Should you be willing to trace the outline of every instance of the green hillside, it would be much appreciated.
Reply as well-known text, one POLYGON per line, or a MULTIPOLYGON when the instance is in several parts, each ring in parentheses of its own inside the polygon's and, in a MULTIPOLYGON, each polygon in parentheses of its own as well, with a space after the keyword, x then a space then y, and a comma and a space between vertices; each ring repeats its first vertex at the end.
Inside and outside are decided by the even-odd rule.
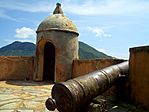
POLYGON ((35 53, 35 44, 28 42, 22 42, 16 41, 12 43, 1 48, 0 49, 0 56, 33 56, 35 53))
MULTIPOLYGON (((35 48, 36 48, 35 44, 28 42, 22 42, 16 41, 12 43, 1 48, 0 49, 0 56, 34 56, 35 52, 35 48)), ((94 59, 101 58, 99 59, 104 58, 111 58, 111 57, 103 53, 98 51, 90 46, 82 42, 79 42, 79 58, 82 59, 94 59)))
POLYGON ((97 59, 101 58, 99 59, 108 58, 112 58, 112 57, 105 54, 99 51, 98 51, 90 46, 82 42, 79 42, 79 53, 80 59, 95 59, 99 58, 97 59))

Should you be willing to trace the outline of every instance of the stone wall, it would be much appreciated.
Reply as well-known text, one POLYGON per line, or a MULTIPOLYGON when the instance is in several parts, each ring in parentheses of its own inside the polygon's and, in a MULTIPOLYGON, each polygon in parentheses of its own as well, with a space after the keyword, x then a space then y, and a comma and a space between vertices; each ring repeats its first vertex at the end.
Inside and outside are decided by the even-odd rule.
MULTIPOLYGON (((12 56, 13 57, 7 56, 0 56, 0 80, 18 80, 33 79, 34 71, 34 57, 30 57, 12 56)), ((84 75, 88 73, 96 70, 101 69, 108 66, 119 63, 124 61, 125 60, 113 59, 97 59, 95 60, 74 60, 73 63, 72 78, 84 75)))
POLYGON ((74 60, 73 63, 73 67, 72 78, 73 78, 84 75, 91 72, 104 68, 112 65, 117 64, 124 61, 125 60, 119 59, 97 59, 93 60, 74 60))
POLYGON ((131 93, 131 97, 134 101, 136 104, 144 106, 148 108, 149 110, 149 46, 143 46, 145 47, 141 47, 131 48, 130 51, 130 71, 129 80, 131 93))
POLYGON ((0 80, 24 80, 33 79, 34 67, 34 58, 32 57, 28 57, 14 56, 10 57, 4 56, 0 56, 0 80))

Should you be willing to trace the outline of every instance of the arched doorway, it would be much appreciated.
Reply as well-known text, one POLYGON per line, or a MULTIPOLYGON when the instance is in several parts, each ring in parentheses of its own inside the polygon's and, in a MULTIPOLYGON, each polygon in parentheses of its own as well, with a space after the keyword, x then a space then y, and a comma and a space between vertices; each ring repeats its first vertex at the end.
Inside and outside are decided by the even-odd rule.
POLYGON ((44 59, 43 74, 43 80, 46 81, 50 81, 54 82, 55 68, 55 48, 53 44, 49 42, 47 42, 44 47, 44 59))

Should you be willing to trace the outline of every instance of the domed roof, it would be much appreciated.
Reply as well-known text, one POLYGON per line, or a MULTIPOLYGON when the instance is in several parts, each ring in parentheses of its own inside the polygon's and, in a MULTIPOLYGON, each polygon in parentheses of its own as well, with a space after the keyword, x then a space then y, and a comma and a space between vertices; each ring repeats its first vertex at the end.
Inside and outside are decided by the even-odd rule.
POLYGON ((40 23, 39 28, 38 26, 37 32, 47 31, 52 30, 57 30, 66 31, 73 32, 78 34, 78 31, 76 27, 72 21, 65 16, 64 17, 63 12, 61 8, 61 4, 57 3, 57 7, 55 9, 53 13, 54 14, 48 17, 40 23))

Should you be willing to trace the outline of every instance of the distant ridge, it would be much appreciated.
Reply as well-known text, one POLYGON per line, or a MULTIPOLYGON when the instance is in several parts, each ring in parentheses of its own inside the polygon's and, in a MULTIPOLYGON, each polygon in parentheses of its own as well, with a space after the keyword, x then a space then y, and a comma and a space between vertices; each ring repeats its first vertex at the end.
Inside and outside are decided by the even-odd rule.
POLYGON ((90 46, 82 42, 79 42, 79 53, 80 59, 99 59, 108 58, 112 58, 112 57, 105 54, 106 53, 101 52, 90 46))
MULTIPOLYGON (((36 45, 34 43, 28 42, 22 42, 16 41, 12 43, 1 48, 0 49, 0 56, 34 56, 35 52, 36 45)), ((82 42, 79 42, 79 58, 82 59, 96 59, 101 58, 99 59, 108 58, 112 58, 112 57, 107 55, 103 53, 98 51, 90 46, 82 42)))
POLYGON ((0 56, 33 56, 35 52, 35 44, 34 43, 26 42, 22 42, 16 41, 12 43, 1 48, 0 49, 0 56))

